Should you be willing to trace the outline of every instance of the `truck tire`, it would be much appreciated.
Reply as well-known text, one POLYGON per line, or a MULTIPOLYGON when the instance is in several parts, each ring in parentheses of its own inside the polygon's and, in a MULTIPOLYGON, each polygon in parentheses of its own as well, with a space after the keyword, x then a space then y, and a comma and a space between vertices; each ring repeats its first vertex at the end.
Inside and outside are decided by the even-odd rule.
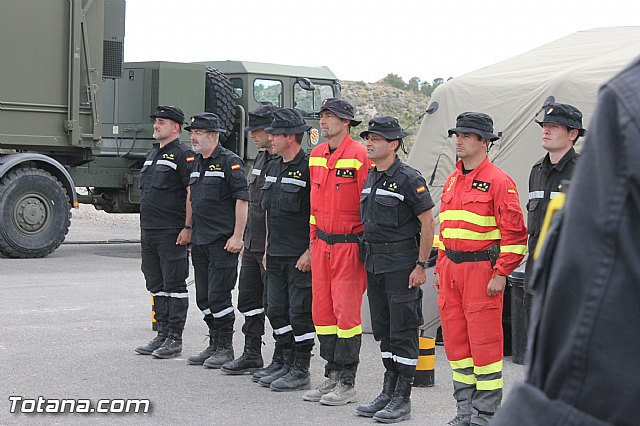
POLYGON ((228 77, 218 70, 207 66, 206 71, 205 100, 205 111, 214 113, 220 117, 222 126, 226 131, 226 133, 220 133, 220 142, 224 143, 231 133, 234 124, 236 109, 236 103, 233 94, 233 87, 228 77))
POLYGON ((62 184, 52 175, 48 172, 37 168, 18 168, 7 173, 0 181, 0 253, 7 257, 18 258, 37 258, 46 256, 56 250, 64 240, 69 228, 71 215, 69 198, 62 184))

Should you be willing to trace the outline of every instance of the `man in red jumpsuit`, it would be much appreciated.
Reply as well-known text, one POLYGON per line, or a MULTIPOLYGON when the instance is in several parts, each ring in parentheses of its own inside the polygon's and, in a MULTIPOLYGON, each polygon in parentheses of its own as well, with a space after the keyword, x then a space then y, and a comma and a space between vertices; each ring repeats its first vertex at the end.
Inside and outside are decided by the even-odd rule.
POLYGON ((527 233, 515 183, 511 177, 488 160, 487 153, 490 142, 499 139, 493 132, 493 121, 486 113, 465 112, 457 117, 456 127, 449 130, 449 135, 456 134, 456 153, 460 160, 445 184, 440 206, 440 247, 433 286, 439 294, 438 301, 446 353, 453 371, 454 397, 457 402, 457 414, 448 425, 488 425, 502 399, 502 373, 503 345, 502 318, 503 294, 507 277, 521 262, 526 252, 527 233))
POLYGON ((356 400, 356 392, 354 387, 361 343, 361 305, 367 278, 363 263, 359 256, 358 241, 363 232, 359 211, 360 205, 359 201, 371 163, 364 146, 350 137, 350 127, 361 123, 354 118, 353 106, 344 99, 327 98, 319 111, 321 132, 328 141, 312 149, 309 161, 311 188, 310 247, 312 251, 312 315, 320 346, 320 355, 327 363, 325 367, 326 380, 316 388, 305 393, 302 399, 327 405, 343 405, 356 400))

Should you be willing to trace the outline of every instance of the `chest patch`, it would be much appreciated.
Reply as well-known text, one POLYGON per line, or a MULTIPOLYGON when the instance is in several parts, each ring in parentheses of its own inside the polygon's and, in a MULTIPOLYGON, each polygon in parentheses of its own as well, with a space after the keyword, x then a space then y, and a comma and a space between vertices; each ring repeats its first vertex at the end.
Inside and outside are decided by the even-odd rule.
POLYGON ((397 190, 398 186, 398 184, 394 182, 389 182, 389 183, 385 181, 383 184, 383 187, 388 190, 394 192, 397 190))
POLYGON ((168 160, 174 161, 175 159, 175 154, 171 153, 164 153, 163 155, 162 153, 162 158, 168 160))
POLYGON ((302 172, 298 170, 296 171, 288 171, 287 176, 288 176, 292 178, 300 179, 302 176, 302 172))
POLYGON ((483 192, 487 192, 488 191, 490 187, 490 183, 477 180, 474 180, 472 184, 472 186, 473 188, 483 192))
POLYGON ((218 164, 212 164, 208 166, 208 170, 213 171, 222 171, 222 167, 218 164))
POLYGON ((339 177, 350 178, 354 178, 355 176, 355 169, 336 169, 336 176, 339 177))

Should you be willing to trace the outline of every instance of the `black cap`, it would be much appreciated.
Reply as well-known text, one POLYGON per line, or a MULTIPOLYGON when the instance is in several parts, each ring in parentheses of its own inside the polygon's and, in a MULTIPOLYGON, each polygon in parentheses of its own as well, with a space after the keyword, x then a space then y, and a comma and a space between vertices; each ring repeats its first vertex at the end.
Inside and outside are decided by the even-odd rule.
POLYGON ((553 123, 565 125, 571 129, 577 129, 579 136, 583 136, 587 130, 582 127, 582 120, 583 114, 575 107, 569 104, 553 103, 545 108, 544 116, 541 121, 535 120, 541 126, 545 123, 553 123))
POLYGON ((379 117, 375 117, 370 120, 368 124, 368 130, 361 132, 359 137, 366 138, 370 132, 379 135, 390 141, 404 138, 410 134, 402 129, 397 119, 390 116, 381 116, 379 117))
POLYGON ((273 120, 272 113, 279 108, 273 105, 262 105, 253 111, 249 112, 249 125, 245 127, 245 131, 253 131, 268 128, 273 120))
POLYGON ((312 128, 312 126, 306 123, 299 111, 291 108, 281 108, 283 109, 278 109, 272 113, 273 119, 270 126, 265 129, 268 134, 285 134, 285 135, 302 133, 312 128))
POLYGON ((226 129, 223 128, 220 122, 220 118, 216 114, 208 112, 204 112, 194 115, 191 119, 191 123, 187 126, 185 128, 186 131, 190 131, 193 129, 200 129, 215 132, 221 132, 226 133, 226 129))
POLYGON ((474 133, 478 135, 483 139, 486 139, 492 142, 500 138, 493 133, 493 121, 491 117, 485 113, 473 112, 464 112, 457 116, 456 127, 448 130, 449 135, 461 133, 474 133))
POLYGON ((358 126, 363 121, 355 119, 354 111, 354 107, 351 103, 344 99, 332 98, 328 98, 323 101, 321 108, 314 112, 320 113, 325 110, 328 110, 338 117, 342 119, 346 119, 350 120, 352 126, 358 126))
POLYGON ((154 113, 149 117, 153 119, 160 118, 167 118, 172 120, 180 124, 184 124, 184 115, 183 111, 179 108, 174 106, 164 105, 160 105, 155 108, 154 113))

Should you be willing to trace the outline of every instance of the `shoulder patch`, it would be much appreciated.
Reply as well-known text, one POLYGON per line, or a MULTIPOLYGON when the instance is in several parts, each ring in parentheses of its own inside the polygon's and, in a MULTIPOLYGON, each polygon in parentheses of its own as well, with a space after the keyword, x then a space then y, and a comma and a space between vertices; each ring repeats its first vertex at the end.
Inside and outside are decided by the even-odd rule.
POLYGON ((420 186, 416 188, 416 192, 420 194, 421 193, 422 193, 426 191, 426 187, 423 185, 421 186, 420 186))
POLYGON ((233 163, 231 166, 232 171, 233 170, 237 170, 241 168, 241 165, 237 163, 233 163))
POLYGON ((509 188, 507 190, 508 193, 515 194, 517 193, 515 189, 509 188))
POLYGON ((195 156, 187 156, 185 159, 187 163, 193 162, 195 160, 195 156))
POLYGON ((472 187, 483 192, 487 192, 489 189, 491 184, 490 183, 477 180, 474 180, 472 184, 472 187))

